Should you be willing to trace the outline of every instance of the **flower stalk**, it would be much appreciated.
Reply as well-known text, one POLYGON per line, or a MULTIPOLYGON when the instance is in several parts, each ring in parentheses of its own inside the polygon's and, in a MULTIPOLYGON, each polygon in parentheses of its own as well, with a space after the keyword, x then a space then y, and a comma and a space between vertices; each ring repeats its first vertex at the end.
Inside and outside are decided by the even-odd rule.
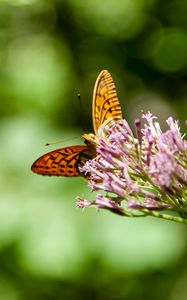
POLYGON ((96 195, 96 201, 85 200, 79 197, 77 203, 77 207, 85 207, 89 206, 101 209, 106 209, 119 215, 133 217, 152 216, 182 223, 187 223, 187 143, 180 131, 178 122, 171 117, 166 120, 168 128, 164 133, 161 129, 159 123, 155 121, 156 117, 149 113, 142 113, 142 120, 137 119, 135 122, 136 130, 136 135, 134 135, 126 120, 122 120, 111 127, 105 138, 100 138, 96 150, 96 157, 86 162, 80 171, 87 175, 88 173, 88 183, 93 191, 103 191, 96 195))

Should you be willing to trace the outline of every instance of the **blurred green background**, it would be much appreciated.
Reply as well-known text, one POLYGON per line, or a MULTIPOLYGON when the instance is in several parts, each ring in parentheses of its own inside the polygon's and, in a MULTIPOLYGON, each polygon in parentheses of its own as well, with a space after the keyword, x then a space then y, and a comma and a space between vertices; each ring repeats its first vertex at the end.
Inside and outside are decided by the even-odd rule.
POLYGON ((115 81, 124 116, 132 126, 135 118, 140 117, 140 109, 149 110, 157 115, 164 128, 164 120, 170 115, 180 120, 184 132, 187 108, 187 0, 181 0, 89 0, 85 1, 77 0, 0 0, 0 97, 1 101, 0 118, 1 165, 0 186, 0 299, 7 300, 40 299, 117 299, 140 300, 151 299, 180 300, 187 299, 187 239, 186 226, 152 218, 134 219, 126 219, 104 211, 98 213, 91 208, 83 212, 75 208, 75 197, 79 195, 93 200, 95 195, 90 193, 84 178, 54 178, 38 176, 29 170, 33 161, 47 151, 68 145, 83 143, 81 136, 83 132, 92 132, 91 109, 92 92, 97 75, 103 69, 109 69, 115 81), (62 144, 45 148, 45 143, 62 139, 62 144), (83 107, 83 116, 77 98, 77 92, 81 92, 83 107))

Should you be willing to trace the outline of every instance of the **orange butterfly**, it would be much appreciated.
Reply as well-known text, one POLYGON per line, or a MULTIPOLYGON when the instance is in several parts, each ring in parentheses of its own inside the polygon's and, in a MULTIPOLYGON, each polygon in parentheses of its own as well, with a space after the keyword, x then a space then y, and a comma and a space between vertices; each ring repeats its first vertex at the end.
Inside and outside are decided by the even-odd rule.
POLYGON ((122 113, 118 98, 117 97, 116 89, 112 78, 109 72, 103 69, 99 74, 94 87, 92 105, 92 114, 93 126, 95 134, 84 134, 83 137, 85 141, 85 145, 75 145, 55 150, 43 155, 34 162, 31 168, 32 171, 38 174, 51 176, 67 176, 69 177, 82 175, 80 174, 79 167, 83 165, 85 161, 92 158, 95 154, 95 148, 98 142, 97 143, 98 138, 102 136, 106 136, 108 128, 114 123, 117 123, 122 117, 122 113))

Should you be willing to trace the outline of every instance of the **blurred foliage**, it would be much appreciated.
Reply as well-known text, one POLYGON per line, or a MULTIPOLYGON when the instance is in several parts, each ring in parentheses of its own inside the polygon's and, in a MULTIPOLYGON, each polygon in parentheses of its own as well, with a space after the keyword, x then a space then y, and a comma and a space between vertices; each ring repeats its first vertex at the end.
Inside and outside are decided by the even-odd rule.
POLYGON ((150 299, 181 300, 186 299, 187 266, 186 227, 179 224, 173 224, 149 218, 138 220, 129 220, 104 212, 98 213, 94 210, 89 209, 83 213, 74 208, 74 200, 78 194, 91 198, 87 183, 81 178, 47 178, 30 173, 30 166, 35 159, 47 151, 43 144, 56 140, 63 140, 62 146, 81 143, 82 132, 91 132, 91 102, 93 86, 99 72, 103 69, 108 69, 114 78, 125 117, 133 127, 133 120, 139 116, 141 109, 153 112, 164 126, 164 120, 171 115, 180 120, 183 131, 187 110, 187 0, 118 0, 85 0, 0 0, 0 97, 1 101, 0 120, 1 162, 0 188, 1 192, 0 211, 0 298, 4 300, 43 299, 124 299, 133 300, 150 299), (77 92, 81 92, 83 109, 83 116, 77 98, 77 92))

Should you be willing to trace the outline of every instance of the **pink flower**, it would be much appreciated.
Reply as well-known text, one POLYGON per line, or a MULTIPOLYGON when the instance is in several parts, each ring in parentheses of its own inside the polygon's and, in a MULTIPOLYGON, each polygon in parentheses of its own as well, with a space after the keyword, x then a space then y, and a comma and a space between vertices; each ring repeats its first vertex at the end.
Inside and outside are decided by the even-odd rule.
MULTIPOLYGON (((141 215, 154 214, 154 211, 165 210, 177 212, 182 217, 187 218, 187 200, 186 196, 187 176, 187 143, 180 131, 178 121, 174 121, 171 117, 167 119, 168 131, 162 132, 159 123, 155 121, 156 118, 150 112, 141 114, 144 121, 143 128, 139 119, 135 120, 136 131, 136 135, 134 135, 126 120, 122 120, 118 123, 111 127, 107 135, 99 140, 99 145, 96 150, 97 154, 95 158, 86 162, 80 172, 90 173, 89 184, 94 191, 102 190, 107 193, 105 196, 98 194, 95 202, 87 202, 88 200, 81 200, 82 207, 91 206, 108 209, 111 211, 128 216, 137 216, 137 211, 141 215)), ((80 197, 78 206, 80 207, 80 197)))

